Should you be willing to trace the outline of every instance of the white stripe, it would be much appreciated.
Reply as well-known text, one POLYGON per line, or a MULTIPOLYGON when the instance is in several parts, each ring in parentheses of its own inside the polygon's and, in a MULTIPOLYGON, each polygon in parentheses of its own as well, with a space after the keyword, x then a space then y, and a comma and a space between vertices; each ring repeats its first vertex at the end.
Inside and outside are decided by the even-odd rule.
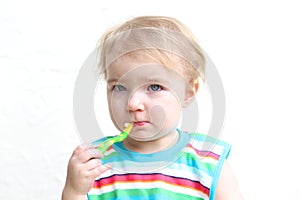
POLYGON ((213 158, 208 156, 209 157, 202 157, 197 154, 193 148, 189 147, 187 148, 186 148, 185 152, 188 153, 194 154, 195 156, 199 158, 199 162, 210 164, 215 165, 218 163, 218 160, 217 160, 213 158))
POLYGON ((117 189, 125 189, 123 190, 130 189, 143 189, 160 188, 171 191, 175 191, 177 193, 185 194, 198 197, 207 198, 207 195, 201 192, 191 188, 182 187, 174 185, 160 181, 157 181, 153 182, 122 182, 124 183, 119 182, 114 184, 115 185, 110 185, 101 187, 101 189, 92 188, 89 193, 94 195, 106 193, 113 191, 117 189))
POLYGON ((206 142, 208 141, 202 142, 204 141, 198 141, 194 140, 189 143, 196 149, 202 151, 211 151, 219 155, 221 155, 224 149, 224 146, 220 145, 215 144, 217 143, 206 142))
MULTIPOLYGON (((188 179, 194 181, 198 181, 203 185, 206 187, 210 188, 212 180, 212 177, 208 174, 201 170, 195 169, 197 168, 192 168, 184 164, 177 163, 173 163, 171 166, 163 168, 163 169, 153 172, 154 173, 160 173, 165 175, 188 179)), ((114 168, 113 168, 105 172, 95 180, 102 178, 107 177, 114 175, 122 175, 130 173, 130 172, 126 171, 121 171, 114 168)), ((143 174, 144 173, 138 171, 136 167, 132 169, 131 173, 139 173, 143 174)))

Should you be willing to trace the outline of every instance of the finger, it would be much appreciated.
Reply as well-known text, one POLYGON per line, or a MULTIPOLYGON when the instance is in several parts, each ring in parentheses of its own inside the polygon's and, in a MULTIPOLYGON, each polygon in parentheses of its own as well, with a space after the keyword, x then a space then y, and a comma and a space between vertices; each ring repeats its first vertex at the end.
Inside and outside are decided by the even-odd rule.
POLYGON ((93 148, 94 149, 88 149, 87 152, 94 158, 103 158, 104 157, 102 153, 97 149, 93 148))
POLYGON ((88 150, 86 149, 90 149, 95 148, 90 144, 82 144, 78 146, 77 146, 75 150, 73 151, 73 155, 71 156, 75 156, 78 155, 82 152, 88 150))
POLYGON ((96 149, 87 149, 84 151, 80 152, 80 153, 77 157, 77 158, 80 162, 84 163, 94 158, 99 158, 97 159, 103 158, 103 154, 99 151, 96 149))
POLYGON ((98 167, 100 167, 102 164, 101 160, 96 158, 94 158, 90 160, 85 163, 85 166, 86 170, 91 171, 98 167))
POLYGON ((104 164, 106 165, 101 165, 97 167, 94 168, 94 169, 90 171, 92 177, 93 176, 95 178, 99 176, 110 169, 111 169, 112 166, 109 164, 104 164))

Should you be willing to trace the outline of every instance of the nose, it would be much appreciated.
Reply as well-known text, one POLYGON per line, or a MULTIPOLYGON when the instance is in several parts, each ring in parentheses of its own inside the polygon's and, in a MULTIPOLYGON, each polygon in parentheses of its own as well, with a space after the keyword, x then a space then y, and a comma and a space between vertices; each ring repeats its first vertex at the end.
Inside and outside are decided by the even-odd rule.
POLYGON ((128 103, 128 107, 129 111, 133 112, 138 111, 144 111, 145 107, 144 102, 144 95, 139 91, 134 91, 136 92, 131 92, 133 93, 129 96, 128 103))

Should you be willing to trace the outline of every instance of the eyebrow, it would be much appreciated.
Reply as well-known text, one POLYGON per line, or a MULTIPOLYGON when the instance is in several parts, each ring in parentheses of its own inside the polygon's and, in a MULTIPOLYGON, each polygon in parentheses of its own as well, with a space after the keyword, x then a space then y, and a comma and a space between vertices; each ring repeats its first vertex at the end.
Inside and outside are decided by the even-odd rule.
MULTIPOLYGON (((169 79, 166 79, 163 77, 151 76, 153 77, 148 77, 144 79, 143 78, 143 82, 157 82, 170 83, 169 79)), ((107 82, 109 84, 113 82, 119 82, 119 79, 117 78, 110 78, 112 79, 108 79, 107 82)))
POLYGON ((164 78, 166 77, 160 77, 154 76, 150 77, 152 76, 148 77, 145 79, 143 80, 146 82, 160 82, 169 83, 170 81, 171 80, 164 78))
POLYGON ((112 79, 108 79, 107 82, 108 84, 112 82, 118 82, 120 80, 116 78, 110 78, 112 79))

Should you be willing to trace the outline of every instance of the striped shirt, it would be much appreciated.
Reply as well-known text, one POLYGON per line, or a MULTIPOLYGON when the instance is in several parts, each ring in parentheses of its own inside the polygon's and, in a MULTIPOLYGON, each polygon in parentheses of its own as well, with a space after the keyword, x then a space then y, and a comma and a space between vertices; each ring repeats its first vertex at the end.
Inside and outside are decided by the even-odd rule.
MULTIPOLYGON (((215 195, 216 188, 221 169, 225 159, 228 157, 231 146, 225 142, 197 133, 187 133, 179 131, 179 140, 175 145, 166 150, 155 153, 147 154, 142 154, 128 150, 120 143, 115 144, 106 151, 102 160, 103 164, 108 163, 112 164, 112 168, 99 176, 95 181, 87 196, 89 200, 156 200, 213 200, 215 195)), ((95 145, 101 143, 104 139, 95 142, 95 145)))

